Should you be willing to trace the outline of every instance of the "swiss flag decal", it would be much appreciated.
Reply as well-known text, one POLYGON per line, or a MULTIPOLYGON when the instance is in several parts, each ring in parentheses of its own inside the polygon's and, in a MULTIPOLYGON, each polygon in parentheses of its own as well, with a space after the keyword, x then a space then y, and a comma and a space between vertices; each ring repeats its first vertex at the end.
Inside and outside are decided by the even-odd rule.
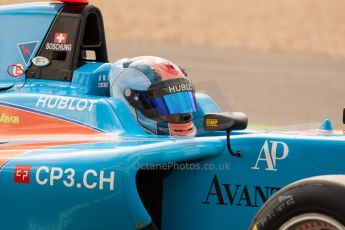
POLYGON ((55 33, 54 42, 54 43, 59 44, 66 44, 67 42, 67 38, 68 34, 66 33, 55 33))

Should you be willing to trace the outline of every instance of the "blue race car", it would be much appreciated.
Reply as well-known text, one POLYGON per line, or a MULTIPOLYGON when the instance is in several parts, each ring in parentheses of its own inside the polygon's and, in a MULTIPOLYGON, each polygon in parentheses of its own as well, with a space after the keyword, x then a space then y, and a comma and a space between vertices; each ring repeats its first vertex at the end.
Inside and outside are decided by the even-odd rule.
POLYGON ((0 7, 0 49, 3 55, 0 59, 0 216, 1 230, 88 230, 133 229, 158 230, 210 229, 243 230, 345 230, 345 136, 343 131, 334 130, 330 121, 326 120, 319 129, 299 131, 273 131, 247 130, 247 117, 242 113, 226 113, 220 110, 216 103, 207 95, 195 92, 194 87, 183 69, 168 61, 157 57, 140 57, 109 63, 101 11, 84 0, 66 2, 20 4, 0 7))

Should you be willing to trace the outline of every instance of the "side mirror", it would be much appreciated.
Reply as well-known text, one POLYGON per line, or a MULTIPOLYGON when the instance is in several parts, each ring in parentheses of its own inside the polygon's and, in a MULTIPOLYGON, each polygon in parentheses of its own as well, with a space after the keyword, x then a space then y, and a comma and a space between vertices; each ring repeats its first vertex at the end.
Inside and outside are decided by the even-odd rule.
POLYGON ((218 131, 227 131, 242 130, 246 129, 248 124, 248 120, 247 116, 243 113, 239 112, 234 112, 230 113, 226 113, 210 114, 206 114, 204 118, 204 129, 211 132, 218 131))
POLYGON ((226 131, 227 137, 227 146, 229 153, 233 156, 239 157, 243 154, 239 151, 235 153, 232 151, 230 141, 230 135, 231 131, 238 130, 242 130, 246 129, 248 124, 248 120, 247 116, 243 113, 239 112, 233 112, 231 113, 227 113, 209 114, 205 114, 204 121, 204 129, 211 132, 218 131, 226 131))

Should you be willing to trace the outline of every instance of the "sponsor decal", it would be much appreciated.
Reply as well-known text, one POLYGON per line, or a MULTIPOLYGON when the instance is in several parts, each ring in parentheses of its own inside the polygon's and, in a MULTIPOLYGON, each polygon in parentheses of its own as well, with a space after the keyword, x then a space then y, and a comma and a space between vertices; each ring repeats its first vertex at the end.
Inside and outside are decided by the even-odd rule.
POLYGON ((92 111, 97 101, 93 100, 83 99, 78 99, 54 96, 40 96, 37 101, 36 103, 36 107, 46 108, 51 109, 67 110, 74 111, 92 111))
POLYGON ((25 73, 24 66, 21 64, 13 64, 11 65, 7 68, 7 72, 10 76, 15 77, 15 78, 20 76, 24 74, 25 73))
POLYGON ((19 124, 20 122, 20 120, 18 116, 10 116, 5 113, 1 113, 0 116, 0 123, 7 124, 19 124))
POLYGON ((287 144, 283 142, 273 141, 268 141, 267 139, 262 147, 257 160, 255 164, 256 165, 251 168, 258 171, 263 164, 265 166, 265 170, 270 171, 277 171, 277 163, 279 160, 283 160, 287 158, 289 153, 289 148, 287 144))
POLYGON ((106 88, 110 85, 109 84, 107 80, 107 76, 105 75, 100 75, 98 78, 98 88, 106 88))
POLYGON ((61 51, 71 51, 72 49, 72 45, 67 43, 68 34, 66 33, 55 33, 54 40, 54 42, 52 43, 46 43, 46 50, 61 51))
POLYGON ((194 89, 193 84, 189 83, 191 84, 182 84, 170 86, 168 88, 170 93, 174 93, 188 91, 194 91, 194 89))
MULTIPOLYGON (((45 186, 49 186, 53 187, 57 185, 62 185, 68 188, 75 188, 79 189, 84 188, 92 190, 92 189, 105 190, 114 190, 115 176, 115 172, 112 171, 108 172, 103 171, 98 171, 91 169, 85 170, 87 171, 82 172, 82 176, 80 182, 75 179, 76 174, 76 170, 72 168, 68 168, 64 169, 59 167, 54 167, 42 166, 37 169, 35 176, 35 180, 38 185, 45 186)), ((77 171, 79 173, 81 172, 77 171)))
POLYGON ((36 49, 39 42, 37 41, 32 41, 34 42, 18 43, 17 46, 19 50, 23 60, 27 67, 36 49))
MULTIPOLYGON (((68 188, 75 188, 79 189, 84 188, 91 190, 93 189, 104 190, 109 190, 113 191, 115 184, 115 171, 106 172, 102 170, 98 171, 91 169, 89 169, 83 172, 80 181, 75 180, 75 176, 77 175, 76 170, 72 168, 68 168, 64 169, 59 167, 54 167, 42 166, 38 168, 34 174, 35 181, 38 185, 43 186, 49 186, 53 187, 58 185, 62 185, 68 188)), ((24 184, 30 184, 30 177, 32 169, 32 166, 18 165, 15 167, 14 178, 14 182, 24 184)))
POLYGON ((17 165, 15 168, 14 177, 14 181, 15 183, 28 184, 30 183, 30 174, 32 166, 21 165, 17 165))
POLYGON ((54 43, 59 44, 65 44, 67 43, 67 39, 68 35, 67 33, 55 33, 54 39, 54 43))
POLYGON ((279 187, 269 186, 264 186, 264 187, 256 185, 247 185, 224 183, 221 184, 216 174, 212 180, 211 184, 202 204, 207 205, 235 206, 240 206, 252 208, 256 208, 262 206, 264 202, 266 202, 270 196, 271 196, 280 189, 279 187))
POLYGON ((48 66, 50 63, 50 62, 47 58, 40 56, 35 57, 32 61, 32 62, 35 66, 42 67, 48 66))
POLYGON ((16 77, 20 76, 24 74, 24 68, 22 64, 17 64, 14 66, 13 67, 12 75, 16 77))
POLYGON ((61 51, 71 51, 72 49, 72 45, 70 44, 61 44, 47 43, 46 46, 46 50, 61 51))
POLYGON ((210 118, 206 119, 205 123, 207 127, 217 127, 219 122, 218 119, 208 119, 210 118))
POLYGON ((98 83, 98 88, 107 88, 109 84, 107 83, 98 83))

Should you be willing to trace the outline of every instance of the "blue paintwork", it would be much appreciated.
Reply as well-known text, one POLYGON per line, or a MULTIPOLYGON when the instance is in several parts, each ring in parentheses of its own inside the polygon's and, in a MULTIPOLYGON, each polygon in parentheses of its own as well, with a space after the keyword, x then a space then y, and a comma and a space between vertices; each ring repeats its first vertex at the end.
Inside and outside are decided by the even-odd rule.
POLYGON ((163 230, 190 229, 246 229, 255 214, 264 201, 262 196, 267 198, 280 188, 299 179, 324 174, 345 174, 345 137, 342 131, 333 131, 331 123, 327 120, 320 129, 309 131, 257 131, 247 130, 234 132, 231 137, 232 149, 244 152, 241 158, 231 157, 226 148, 224 132, 210 133, 204 131, 202 122, 205 113, 221 111, 214 101, 205 94, 197 94, 199 110, 194 116, 194 121, 198 130, 198 136, 194 138, 175 138, 149 135, 140 127, 124 102, 117 98, 111 98, 106 84, 111 65, 107 63, 89 63, 77 69, 74 73, 72 82, 27 79, 23 76, 15 79, 6 74, 7 65, 22 62, 21 57, 16 45, 21 42, 42 41, 51 23, 62 4, 36 4, 0 7, 0 20, 7 22, 0 24, 1 31, 11 31, 11 33, 1 33, 0 49, 8 53, 8 57, 0 59, 1 85, 16 83, 16 87, 0 92, 0 106, 26 111, 40 116, 53 118, 95 131, 95 135, 68 136, 54 135, 47 133, 32 137, 7 138, 2 132, 0 142, 8 142, 0 145, 0 151, 8 151, 5 146, 50 142, 82 141, 84 143, 73 143, 30 149, 10 158, 0 169, 0 213, 1 229, 54 229, 58 230, 113 229, 137 229, 151 223, 151 218, 138 195, 135 178, 140 167, 147 168, 151 165, 193 161, 194 170, 175 170, 164 182, 162 225, 163 230), (74 184, 70 187, 62 183, 68 179, 68 174, 50 184, 40 185, 37 180, 51 179, 50 171, 53 167, 65 170, 70 168, 75 171, 74 184), (26 184, 13 182, 17 165, 31 166, 30 182, 26 184), (107 181, 101 190, 99 179, 101 170, 107 178, 114 172, 114 190, 107 181), (88 177, 87 184, 98 183, 94 189, 86 188, 83 178, 86 171, 91 169, 97 172, 97 176, 88 177), (276 142, 277 160, 273 162, 273 146, 276 142), (49 172, 37 173, 42 166, 48 167, 49 172), (216 179, 220 193, 216 193, 216 179), (18 33, 13 33, 13 28, 19 28, 18 33), (287 147, 289 152, 282 157, 287 147), (268 145, 268 154, 264 151, 268 145))
POLYGON ((333 130, 333 126, 332 122, 328 119, 327 119, 321 124, 320 129, 322 130, 331 131, 333 130))
POLYGON ((0 23, 0 51, 7 56, 0 58, 0 85, 8 85, 15 84, 19 87, 25 82, 25 76, 14 78, 7 73, 7 67, 14 64, 22 64, 25 70, 29 67, 23 59, 18 47, 18 44, 34 42, 38 42, 37 47, 32 52, 32 57, 35 57, 39 47, 41 46, 42 42, 58 12, 64 4, 55 3, 53 4, 47 3, 31 3, 27 4, 23 4, 4 6, 0 6, 0 19, 2 23, 0 23))
MULTIPOLYGON (((343 174, 345 170, 344 164, 345 156, 345 136, 336 137, 329 135, 320 136, 303 134, 295 135, 268 133, 257 133, 232 136, 233 150, 240 149, 245 154, 240 158, 231 157, 225 149, 219 157, 207 160, 201 162, 201 167, 211 164, 221 168, 219 170, 178 172, 166 180, 164 211, 164 229, 208 229, 204 226, 212 226, 212 229, 247 229, 250 221, 263 203, 253 187, 258 186, 266 192, 265 187, 274 187, 281 188, 297 180, 317 175, 330 174, 343 174), (262 147, 266 140, 285 142, 289 147, 289 154, 287 158, 277 162, 277 171, 269 171, 265 169, 267 165, 265 161, 259 164, 259 170, 253 170, 262 147), (230 203, 225 187, 221 185, 221 189, 225 204, 219 205, 217 196, 211 196, 208 204, 203 204, 208 194, 215 174, 221 184, 230 184, 231 192, 235 200, 233 204, 230 203), (247 197, 243 193, 243 186, 247 186, 252 205, 248 205, 248 201, 239 199, 247 197), (227 163, 231 170, 222 170, 227 163), (236 195, 236 185, 240 186, 236 195), (184 183, 179 182, 183 179, 184 183)), ((215 192, 214 186, 211 191, 215 192)))

